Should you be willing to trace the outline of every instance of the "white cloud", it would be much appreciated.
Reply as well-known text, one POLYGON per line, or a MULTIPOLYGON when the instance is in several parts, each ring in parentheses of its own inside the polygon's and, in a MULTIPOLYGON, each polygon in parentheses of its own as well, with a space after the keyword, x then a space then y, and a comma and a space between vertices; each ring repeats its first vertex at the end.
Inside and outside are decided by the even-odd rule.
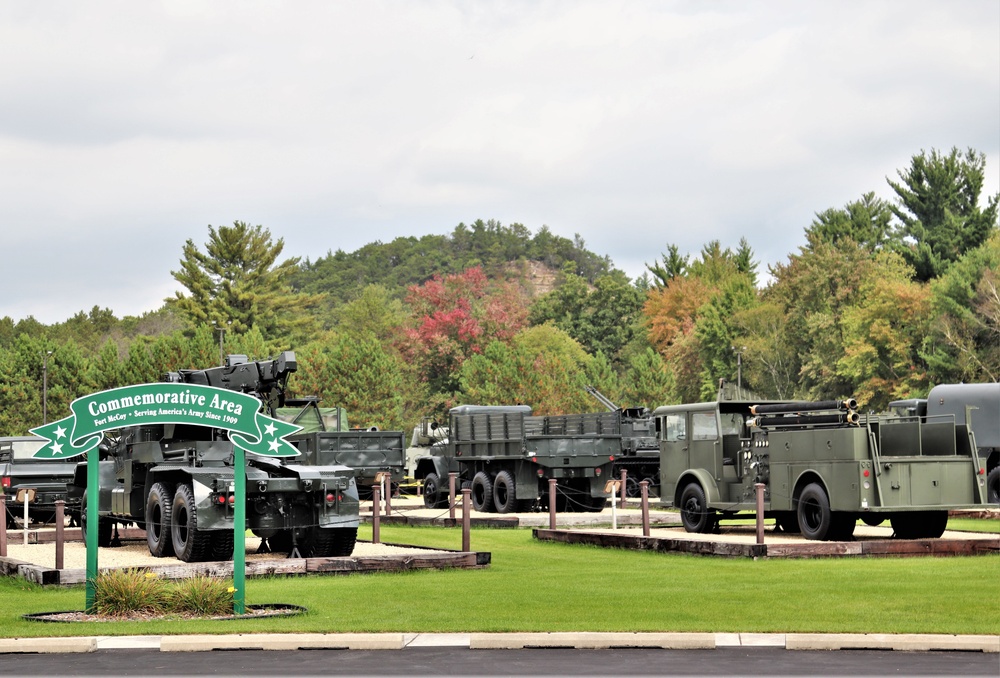
POLYGON ((636 276, 672 242, 693 253, 711 238, 734 244, 744 234, 766 264, 794 251, 814 213, 855 199, 867 190, 892 197, 885 181, 922 149, 976 148, 987 153, 987 191, 1000 191, 1000 9, 995 2, 827 2, 492 2, 314 2, 10 3, 0 6, 0 61, 19 67, 0 70, 5 105, 0 108, 0 217, 6 245, 18 251, 9 273, 18 293, 0 303, 0 314, 54 322, 96 305, 129 315, 156 308, 169 291, 184 239, 204 243, 207 227, 239 219, 267 226, 292 255, 315 257, 402 235, 449 232, 458 221, 495 218, 582 236, 591 248, 636 276), (41 277, 37 262, 54 252, 60 264, 41 277))

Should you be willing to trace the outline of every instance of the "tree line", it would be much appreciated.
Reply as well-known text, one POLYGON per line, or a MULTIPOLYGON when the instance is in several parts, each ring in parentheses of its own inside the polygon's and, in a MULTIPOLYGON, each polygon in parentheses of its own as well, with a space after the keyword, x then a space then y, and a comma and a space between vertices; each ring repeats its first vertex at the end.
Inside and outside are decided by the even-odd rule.
POLYGON ((893 197, 884 200, 871 191, 842 207, 823 210, 805 228, 806 244, 767 271, 765 285, 749 243, 706 242, 700 252, 683 254, 671 243, 636 281, 586 249, 584 241, 491 221, 460 224, 449 234, 369 244, 353 253, 335 252, 311 261, 280 257, 285 243, 261 225, 210 226, 204 250, 188 239, 174 277, 182 288, 154 313, 120 319, 100 307, 53 325, 0 318, 0 433, 17 436, 42 422, 42 382, 49 420, 66 415, 72 399, 96 390, 159 380, 165 371, 218 365, 221 350, 260 359, 289 348, 296 351, 300 367, 288 384, 296 395, 319 395, 325 404, 345 406, 353 425, 405 429, 458 403, 530 404, 539 414, 590 411, 600 408, 583 389, 590 383, 621 405, 648 406, 713 398, 720 379, 736 380, 766 399, 825 399, 854 396, 867 408, 881 410, 891 399, 923 395, 935 383, 1000 379, 1000 240, 997 193, 983 197, 984 155, 978 152, 920 152, 887 183, 893 197), (533 263, 553 271, 555 287, 541 294, 528 275, 533 263))

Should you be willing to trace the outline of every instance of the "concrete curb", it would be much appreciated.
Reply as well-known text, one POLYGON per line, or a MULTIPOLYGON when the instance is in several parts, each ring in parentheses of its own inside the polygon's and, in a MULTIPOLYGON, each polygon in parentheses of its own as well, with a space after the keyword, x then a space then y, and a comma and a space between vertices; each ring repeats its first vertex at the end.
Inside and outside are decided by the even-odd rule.
POLYGON ((163 636, 160 641, 161 652, 228 650, 285 650, 318 649, 379 650, 398 650, 404 647, 404 634, 398 634, 252 634, 218 635, 163 636))
POLYGON ((217 635, 52 637, 0 639, 0 654, 64 653, 127 649, 157 649, 163 652, 191 652, 221 650, 287 650, 310 649, 399 650, 406 648, 461 647, 472 649, 566 648, 579 649, 646 648, 678 650, 696 649, 775 647, 790 650, 845 650, 856 649, 910 651, 979 651, 985 653, 1000 653, 1000 636, 927 634, 809 634, 725 633, 634 633, 557 632, 553 633, 484 633, 282 634, 272 633, 217 635))
POLYGON ((98 649, 98 642, 96 637, 39 637, 35 638, 8 638, 0 639, 0 654, 23 653, 80 653, 93 652, 98 649))
POLYGON ((955 651, 981 651, 985 653, 1000 653, 1000 636, 916 634, 786 634, 785 648, 789 650, 825 650, 866 649, 916 651, 950 650, 955 651))
POLYGON ((551 633, 470 633, 470 649, 568 648, 585 649, 636 648, 687 649, 716 649, 715 634, 709 633, 608 633, 586 632, 555 632, 551 633))

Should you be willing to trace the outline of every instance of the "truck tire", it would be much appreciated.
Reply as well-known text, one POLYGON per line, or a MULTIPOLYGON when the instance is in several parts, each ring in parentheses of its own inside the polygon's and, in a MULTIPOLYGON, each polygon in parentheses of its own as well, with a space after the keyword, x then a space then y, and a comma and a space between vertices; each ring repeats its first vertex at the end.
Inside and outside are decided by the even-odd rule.
POLYGON ((182 483, 177 486, 171 509, 171 538, 176 557, 185 562, 200 562, 206 560, 211 552, 211 543, 212 533, 208 531, 202 531, 197 528, 197 510, 192 488, 188 483, 182 483))
POLYGON ((704 491, 698 482, 690 482, 683 489, 679 504, 682 522, 686 531, 692 533, 708 533, 714 526, 714 511, 708 509, 704 491))
POLYGON ((424 479, 423 490, 423 499, 425 507, 433 509, 446 508, 448 500, 448 494, 442 487, 440 478, 437 474, 432 472, 427 474, 424 479))
POLYGON ((512 474, 508 471, 504 470, 499 472, 495 478, 493 484, 493 498, 496 511, 501 514, 513 513, 517 510, 518 503, 515 496, 516 485, 512 474))
MULTIPOLYGON (((113 522, 107 518, 99 518, 98 523, 97 535, 98 547, 103 548, 110 547, 112 539, 113 527, 113 522)), ((86 544, 87 540, 86 508, 87 504, 87 492, 85 489, 81 501, 81 531, 84 543, 86 544)))
POLYGON ((227 561, 232 560, 234 549, 234 532, 227 530, 217 530, 209 533, 211 537, 211 554, 210 559, 217 561, 227 561))
POLYGON ((157 482, 150 489, 146 506, 145 520, 148 550, 153 557, 168 557, 174 555, 171 533, 171 514, 174 491, 172 486, 168 484, 157 482))
POLYGON ((997 466, 988 473, 987 480, 987 493, 988 503, 993 504, 1000 504, 1000 466, 997 466))
POLYGON ((890 516, 890 523, 897 538, 907 539, 939 538, 943 533, 948 523, 948 511, 916 511, 896 513, 890 516))
POLYGON ((830 534, 834 521, 828 496, 823 487, 817 483, 809 483, 803 490, 799 497, 797 504, 797 514, 798 522, 802 535, 806 538, 812 540, 826 540, 830 534))
POLYGON ((334 557, 346 557, 352 555, 354 549, 356 544, 357 534, 357 528, 333 528, 335 535, 333 546, 330 555, 334 557))
POLYGON ((493 484, 492 480, 488 474, 484 472, 477 472, 473 478, 471 489, 471 500, 473 510, 480 512, 493 512, 493 484))

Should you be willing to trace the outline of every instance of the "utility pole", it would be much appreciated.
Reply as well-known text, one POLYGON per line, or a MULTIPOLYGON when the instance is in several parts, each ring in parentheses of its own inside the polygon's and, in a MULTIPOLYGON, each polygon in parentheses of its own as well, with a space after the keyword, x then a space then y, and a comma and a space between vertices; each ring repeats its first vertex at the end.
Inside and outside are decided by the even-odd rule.
POLYGON ((733 346, 732 349, 735 353, 737 357, 737 381, 738 391, 741 392, 741 375, 742 359, 742 355, 746 348, 745 346, 739 347, 733 346))
POLYGON ((213 326, 219 333, 219 344, 220 366, 225 366, 224 351, 224 344, 223 342, 224 334, 229 328, 227 327, 233 323, 230 319, 225 327, 216 322, 213 326))
POLYGON ((49 356, 54 352, 52 350, 43 352, 43 369, 42 373, 43 379, 43 391, 42 395, 43 415, 43 425, 47 424, 47 361, 49 356))

